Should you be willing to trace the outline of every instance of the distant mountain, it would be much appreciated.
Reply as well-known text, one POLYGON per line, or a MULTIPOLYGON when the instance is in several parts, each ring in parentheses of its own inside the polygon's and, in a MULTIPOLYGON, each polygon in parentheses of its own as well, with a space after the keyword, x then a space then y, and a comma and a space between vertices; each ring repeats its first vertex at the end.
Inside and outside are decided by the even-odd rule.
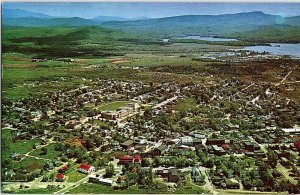
POLYGON ((44 14, 33 12, 17 9, 3 9, 2 13, 2 17, 5 18, 25 18, 23 17, 30 18, 53 18, 53 16, 51 16, 44 14))
POLYGON ((77 17, 69 18, 53 18, 47 15, 19 10, 14 13, 14 15, 11 10, 9 12, 3 11, 5 16, 1 23, 5 26, 102 26, 107 28, 118 29, 130 32, 134 32, 157 35, 165 37, 188 35, 208 35, 223 36, 227 34, 249 31, 249 32, 254 31, 263 26, 273 26, 275 29, 284 28, 295 26, 300 26, 300 16, 288 17, 284 17, 277 15, 272 15, 257 11, 253 12, 232 14, 212 15, 188 15, 160 18, 125 18, 114 16, 101 16, 91 19, 85 19, 77 17))
POLYGON ((71 18, 55 18, 45 19, 39 18, 9 18, 2 20, 2 24, 5 26, 21 26, 34 27, 53 26, 90 26, 99 25, 98 23, 92 20, 75 17, 71 18))
POLYGON ((188 35, 207 35, 207 34, 220 36, 225 34, 229 34, 235 32, 240 32, 249 31, 257 29, 262 26, 300 26, 300 16, 293 17, 289 17, 285 18, 277 15, 270 15, 259 11, 253 12, 232 14, 212 15, 189 15, 159 18, 143 20, 131 21, 116 21, 104 22, 102 26, 110 28, 120 29, 133 32, 140 32, 150 34, 157 33, 162 34, 165 36, 188 35))
POLYGON ((166 26, 166 27, 175 25, 182 26, 226 26, 224 25, 231 26, 237 26, 252 25, 256 26, 267 25, 290 24, 293 25, 300 25, 300 20, 299 16, 295 17, 287 18, 280 17, 282 16, 265 14, 263 12, 257 11, 255 12, 242 13, 234 14, 212 15, 189 15, 169 17, 154 19, 149 19, 145 20, 120 22, 114 21, 105 23, 105 25, 110 26, 128 26, 132 27, 139 26, 148 26, 149 28, 153 27, 166 26))
POLYGON ((289 17, 286 19, 286 23, 291 24, 289 25, 300 26, 300 16, 295 16, 293 17, 289 17))
POLYGON ((127 18, 115 16, 99 16, 92 19, 94 20, 103 22, 114 21, 126 21, 141 20, 145 20, 150 18, 144 17, 139 17, 131 18, 127 18))
POLYGON ((115 16, 98 16, 92 19, 95 20, 104 22, 109 21, 125 21, 129 19, 121 17, 115 16))

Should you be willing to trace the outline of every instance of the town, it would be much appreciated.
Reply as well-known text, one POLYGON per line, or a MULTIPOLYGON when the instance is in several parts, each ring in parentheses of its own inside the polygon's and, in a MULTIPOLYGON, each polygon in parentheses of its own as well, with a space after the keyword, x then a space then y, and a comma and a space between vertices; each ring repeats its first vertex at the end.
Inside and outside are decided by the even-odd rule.
POLYGON ((2 2, 1 83, 1 193, 8 194, 300 194, 300 3, 249 2, 245 3, 221 2, 38 2, 2 2))
POLYGON ((278 91, 283 87, 269 84, 247 83, 235 78, 230 80, 214 78, 202 83, 164 83, 158 84, 116 80, 88 80, 83 78, 81 84, 76 88, 44 93, 38 98, 28 98, 16 102, 4 99, 2 108, 3 134, 11 133, 11 140, 4 140, 3 147, 7 156, 3 164, 3 190, 8 192, 24 188, 42 188, 52 193, 72 193, 89 184, 101 186, 111 186, 112 190, 132 189, 134 186, 144 190, 157 189, 169 194, 192 189, 202 193, 220 193, 261 191, 262 192, 284 192, 297 193, 300 175, 299 167, 300 163, 299 153, 300 149, 299 105, 293 100, 278 96, 278 91), (10 142, 19 142, 21 149, 10 148, 10 142))

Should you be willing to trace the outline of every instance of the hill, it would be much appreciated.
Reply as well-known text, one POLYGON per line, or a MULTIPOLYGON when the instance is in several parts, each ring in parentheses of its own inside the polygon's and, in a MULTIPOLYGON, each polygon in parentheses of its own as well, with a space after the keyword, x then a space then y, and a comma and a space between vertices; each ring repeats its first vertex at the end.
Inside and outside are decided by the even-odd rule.
POLYGON ((23 17, 30 18, 53 18, 53 16, 50 16, 45 14, 33 12, 17 9, 3 9, 3 13, 2 16, 4 19, 9 18, 25 18, 23 17))
POLYGON ((221 35, 225 33, 242 32, 247 31, 254 30, 261 26, 291 25, 294 26, 300 25, 300 17, 295 17, 285 18, 277 15, 273 15, 265 14, 262 12, 251 12, 247 13, 230 14, 218 15, 190 15, 144 20, 119 22, 115 21, 111 22, 106 22, 101 25, 112 28, 117 28, 130 31, 136 31, 148 33, 162 33, 166 36, 187 35, 198 34, 204 34, 221 35))
MULTIPOLYGON (((284 40, 288 42, 294 42, 300 39, 294 35, 300 34, 300 16, 288 17, 284 17, 277 15, 266 14, 259 11, 254 12, 216 15, 189 15, 159 18, 125 18, 113 16, 99 16, 92 19, 85 19, 77 17, 69 18, 48 18, 42 15, 42 18, 32 17, 4 18, 2 22, 4 27, 11 26, 36 27, 71 26, 79 27, 82 26, 100 26, 105 28, 114 29, 141 35, 141 34, 157 38, 182 36, 189 35, 210 35, 224 37, 240 38, 248 41, 251 39, 259 40, 268 42, 269 41, 284 40), (266 32, 268 35, 264 36, 266 32)), ((37 13, 32 15, 37 16, 37 13)))

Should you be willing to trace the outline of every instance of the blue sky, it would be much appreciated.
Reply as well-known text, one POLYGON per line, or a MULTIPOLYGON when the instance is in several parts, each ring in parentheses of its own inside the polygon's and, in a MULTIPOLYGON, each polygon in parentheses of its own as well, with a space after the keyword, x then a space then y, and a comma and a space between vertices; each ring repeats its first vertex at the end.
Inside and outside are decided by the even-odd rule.
POLYGON ((173 16, 180 15, 213 15, 233 13, 257 11, 261 11, 265 13, 277 15, 288 16, 300 15, 300 3, 200 3, 193 2, 195 3, 172 3, 168 2, 162 3, 137 2, 119 3, 115 2, 107 3, 102 2, 78 3, 72 3, 68 2, 60 3, 36 3, 38 2, 32 3, 12 3, 4 2, 2 8, 19 9, 41 13, 54 16, 71 17, 93 18, 100 15, 107 16, 118 16, 130 18, 135 17, 152 17, 152 18, 173 16))

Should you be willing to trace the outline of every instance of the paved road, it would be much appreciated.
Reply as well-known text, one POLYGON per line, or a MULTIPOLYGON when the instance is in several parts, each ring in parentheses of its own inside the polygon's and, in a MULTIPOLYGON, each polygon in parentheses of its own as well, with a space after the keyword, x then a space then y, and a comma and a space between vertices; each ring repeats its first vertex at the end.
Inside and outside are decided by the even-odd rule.
POLYGON ((158 104, 153 107, 154 109, 157 108, 161 107, 166 104, 175 100, 179 97, 175 96, 162 102, 158 104))

